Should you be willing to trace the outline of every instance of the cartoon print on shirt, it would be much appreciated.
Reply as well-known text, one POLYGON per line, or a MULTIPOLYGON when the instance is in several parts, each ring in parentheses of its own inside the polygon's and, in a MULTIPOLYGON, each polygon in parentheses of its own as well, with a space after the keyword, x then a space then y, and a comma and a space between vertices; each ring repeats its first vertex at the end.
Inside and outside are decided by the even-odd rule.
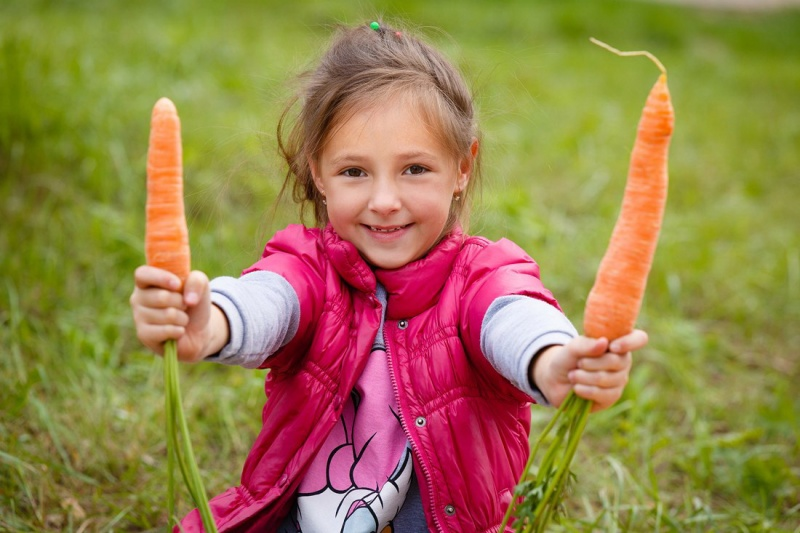
POLYGON ((413 467, 410 447, 401 426, 392 388, 369 386, 384 383, 390 379, 385 350, 374 347, 362 376, 352 392, 338 423, 332 431, 298 489, 298 498, 292 513, 298 531, 307 532, 319 531, 392 533, 392 523, 403 504, 411 482, 413 467))

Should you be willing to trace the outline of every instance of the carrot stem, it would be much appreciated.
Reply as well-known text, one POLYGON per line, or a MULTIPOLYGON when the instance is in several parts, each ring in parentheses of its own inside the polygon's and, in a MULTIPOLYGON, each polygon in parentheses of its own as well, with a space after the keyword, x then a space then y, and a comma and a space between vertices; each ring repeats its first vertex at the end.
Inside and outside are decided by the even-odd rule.
POLYGON ((645 56, 655 63, 662 73, 666 76, 667 72, 665 67, 657 57, 648 51, 643 50, 637 51, 622 51, 610 45, 592 37, 590 37, 590 41, 595 44, 622 57, 639 56, 645 56))
MULTIPOLYGON (((531 477, 536 480, 536 487, 546 482, 548 476, 547 472, 551 469, 557 451, 561 448, 560 444, 563 440, 558 433, 541 463, 535 476, 530 476, 530 470, 541 446, 548 437, 553 429, 558 425, 563 416, 567 415, 578 397, 572 392, 559 407, 549 422, 541 432, 532 449, 521 476, 520 483, 531 477)), ((505 514, 499 531, 504 531, 512 515, 520 506, 518 499, 522 496, 517 489, 514 493, 514 497, 505 514)), ((522 533, 527 533, 533 525, 531 521, 522 533)))
POLYGON ((592 402, 579 397, 570 391, 570 395, 573 399, 570 405, 569 415, 566 421, 564 434, 566 439, 566 443, 562 442, 566 447, 558 462, 559 466, 556 470, 555 477, 548 485, 543 501, 543 516, 537 517, 536 521, 540 526, 536 531, 543 531, 549 522, 552 515, 560 504, 561 495, 564 491, 569 473, 569 469, 588 420, 591 410, 592 402))
MULTIPOLYGON (((210 533, 216 533, 217 529, 210 510, 207 496, 194 455, 188 429, 188 425, 184 413, 180 392, 177 352, 174 339, 165 344, 164 364, 165 382, 167 388, 166 399, 167 424, 168 438, 167 442, 168 450, 168 463, 177 462, 186 486, 200 514, 204 529, 210 533)), ((174 507, 174 478, 172 464, 169 464, 168 484, 171 488, 168 497, 174 507)), ((170 508, 170 516, 174 515, 174 509, 170 508)))
MULTIPOLYGON (((167 473, 168 477, 167 490, 168 531, 171 531, 173 526, 177 523, 176 504, 175 468, 177 459, 176 454, 177 452, 174 441, 170 436, 174 435, 174 403, 167 392, 165 397, 166 431, 167 437, 167 473)), ((170 340, 165 343, 164 364, 164 382, 167 387, 168 392, 169 388, 168 384, 172 382, 172 365, 170 361, 177 358, 176 348, 174 340, 170 340)))

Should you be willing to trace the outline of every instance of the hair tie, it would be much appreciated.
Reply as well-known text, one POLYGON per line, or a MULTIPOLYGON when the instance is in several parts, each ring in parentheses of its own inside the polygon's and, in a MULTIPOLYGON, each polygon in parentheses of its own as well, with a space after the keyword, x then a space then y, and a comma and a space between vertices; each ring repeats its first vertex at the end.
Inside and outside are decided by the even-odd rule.
MULTIPOLYGON (((385 29, 381 27, 380 23, 376 21, 372 21, 374 22, 369 23, 368 27, 378 33, 382 36, 384 36, 386 31, 385 29)), ((393 34, 398 39, 402 38, 402 31, 394 31, 393 34)))

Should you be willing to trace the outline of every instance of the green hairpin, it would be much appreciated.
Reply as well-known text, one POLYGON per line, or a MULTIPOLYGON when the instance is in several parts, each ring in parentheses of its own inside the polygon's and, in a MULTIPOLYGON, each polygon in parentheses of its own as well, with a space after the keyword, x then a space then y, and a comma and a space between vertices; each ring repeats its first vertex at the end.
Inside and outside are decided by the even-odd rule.
POLYGON ((380 31, 380 25, 378 22, 374 21, 369 24, 369 26, 370 28, 375 31, 380 31))

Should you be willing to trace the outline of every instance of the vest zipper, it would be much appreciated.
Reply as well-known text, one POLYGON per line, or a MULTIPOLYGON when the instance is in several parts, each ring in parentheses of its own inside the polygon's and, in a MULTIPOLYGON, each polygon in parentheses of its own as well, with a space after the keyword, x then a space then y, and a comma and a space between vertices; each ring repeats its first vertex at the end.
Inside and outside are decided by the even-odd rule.
POLYGON ((439 521, 433 493, 434 491, 430 473, 415 445, 414 441, 408 428, 402 411, 397 383, 395 374, 393 357, 392 357, 386 331, 386 324, 384 320, 383 336, 385 348, 389 365, 389 371, 394 395, 398 408, 398 413, 401 426, 406 436, 411 444, 412 451, 417 458, 423 472, 428 489, 433 519, 435 525, 438 531, 444 531, 439 521))

